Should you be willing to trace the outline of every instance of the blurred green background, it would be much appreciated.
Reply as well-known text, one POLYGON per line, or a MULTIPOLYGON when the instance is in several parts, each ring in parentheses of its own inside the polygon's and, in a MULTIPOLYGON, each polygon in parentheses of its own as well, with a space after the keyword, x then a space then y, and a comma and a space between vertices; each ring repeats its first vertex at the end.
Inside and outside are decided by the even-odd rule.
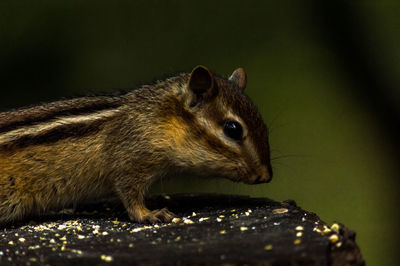
POLYGON ((106 92, 121 88, 126 89, 150 82, 167 74, 190 70, 198 64, 206 65, 218 73, 229 76, 236 67, 244 66, 248 75, 248 87, 246 91, 258 106, 271 130, 270 140, 273 158, 274 178, 270 184, 252 186, 237 184, 224 180, 196 180, 192 178, 164 181, 154 185, 154 192, 217 192, 269 197, 276 200, 294 199, 301 207, 317 213, 326 222, 340 221, 357 232, 357 239, 368 265, 395 265, 398 258, 399 202, 398 190, 400 149, 400 91, 399 87, 400 51, 400 5, 398 1, 331 1, 240 1, 74 1, 26 0, 12 1, 2 0, 0 4, 0 109, 5 109, 92 92, 106 92))

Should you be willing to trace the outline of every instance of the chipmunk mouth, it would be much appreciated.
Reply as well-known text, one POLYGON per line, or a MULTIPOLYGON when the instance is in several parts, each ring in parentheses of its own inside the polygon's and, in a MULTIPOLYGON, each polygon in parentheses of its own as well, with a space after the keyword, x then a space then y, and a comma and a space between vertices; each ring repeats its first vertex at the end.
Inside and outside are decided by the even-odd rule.
POLYGON ((270 166, 262 166, 257 172, 256 174, 255 174, 249 178, 249 182, 247 183, 252 184, 269 183, 272 179, 272 170, 270 166))

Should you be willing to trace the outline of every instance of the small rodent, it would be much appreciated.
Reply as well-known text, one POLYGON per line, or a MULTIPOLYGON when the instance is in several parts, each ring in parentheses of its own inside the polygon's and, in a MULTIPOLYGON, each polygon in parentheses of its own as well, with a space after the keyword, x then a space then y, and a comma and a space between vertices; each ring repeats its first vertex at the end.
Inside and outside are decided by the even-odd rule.
POLYGON ((269 182, 272 177, 268 139, 268 130, 254 104, 243 92, 246 86, 246 74, 242 68, 235 70, 229 79, 218 76, 205 67, 199 65, 190 73, 184 73, 149 86, 143 86, 120 96, 89 96, 54 102, 0 113, 0 223, 12 222, 30 215, 38 215, 74 204, 116 193, 123 203, 131 220, 144 223, 170 222, 174 215, 166 209, 149 211, 144 204, 144 194, 155 179, 173 176, 216 176, 252 184, 269 182))

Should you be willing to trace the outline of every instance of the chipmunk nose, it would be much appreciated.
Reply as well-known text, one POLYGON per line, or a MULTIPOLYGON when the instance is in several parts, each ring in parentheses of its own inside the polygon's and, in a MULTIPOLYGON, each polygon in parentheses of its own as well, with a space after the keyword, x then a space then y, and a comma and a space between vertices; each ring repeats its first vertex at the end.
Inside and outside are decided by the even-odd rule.
POLYGON ((262 168, 261 166, 260 172, 256 176, 253 182, 251 183, 254 184, 267 183, 271 181, 272 177, 272 168, 269 166, 263 166, 262 168))

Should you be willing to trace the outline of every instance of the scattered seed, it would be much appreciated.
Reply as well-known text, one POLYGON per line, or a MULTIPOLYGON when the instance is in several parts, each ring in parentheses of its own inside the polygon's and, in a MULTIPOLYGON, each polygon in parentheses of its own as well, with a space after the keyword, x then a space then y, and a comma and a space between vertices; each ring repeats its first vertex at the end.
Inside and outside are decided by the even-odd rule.
POLYGON ((101 260, 103 260, 107 262, 109 262, 113 261, 113 257, 111 256, 106 255, 102 255, 100 256, 101 260))
POLYGON ((242 231, 245 231, 249 229, 246 227, 240 227, 241 232, 242 231))
POLYGON ((327 235, 331 233, 333 231, 328 228, 326 228, 321 232, 325 235, 327 235))
POLYGON ((270 244, 268 246, 267 244, 264 248, 264 250, 268 251, 272 250, 273 246, 270 244))
POLYGON ((181 236, 177 236, 174 241, 176 241, 176 242, 181 240, 181 236))
POLYGON ((320 233, 322 232, 319 228, 315 227, 314 229, 313 227, 313 231, 317 231, 315 232, 320 233))
POLYGON ((271 212, 274 214, 282 214, 288 212, 288 209, 286 208, 277 208, 279 209, 275 209, 271 212))
POLYGON ((172 222, 175 223, 179 223, 181 220, 181 218, 178 218, 176 217, 172 219, 172 222))
POLYGON ((25 238, 19 238, 19 240, 21 243, 25 242, 25 238))
POLYGON ((222 230, 218 233, 222 234, 226 234, 226 230, 222 230))
POLYGON ((164 195, 164 198, 168 200, 170 200, 172 198, 168 195, 164 195))
POLYGON ((195 223, 191 220, 186 218, 185 217, 183 221, 185 225, 186 224, 192 224, 195 223))
POLYGON ((339 239, 338 235, 334 234, 330 236, 329 239, 331 242, 332 243, 336 243, 339 239))
POLYGON ((221 222, 223 220, 220 218, 216 218, 217 223, 218 222, 221 222))
POLYGON ((296 235, 296 237, 300 237, 304 234, 301 232, 297 232, 296 235))
POLYGON ((293 243, 296 245, 300 244, 301 243, 301 239, 295 239, 293 243))
POLYGON ((303 231, 304 229, 304 227, 302 226, 298 226, 294 229, 297 231, 303 231))
POLYGON ((332 225, 330 229, 335 232, 338 233, 339 233, 340 226, 338 225, 340 224, 335 223, 333 224, 332 225))

